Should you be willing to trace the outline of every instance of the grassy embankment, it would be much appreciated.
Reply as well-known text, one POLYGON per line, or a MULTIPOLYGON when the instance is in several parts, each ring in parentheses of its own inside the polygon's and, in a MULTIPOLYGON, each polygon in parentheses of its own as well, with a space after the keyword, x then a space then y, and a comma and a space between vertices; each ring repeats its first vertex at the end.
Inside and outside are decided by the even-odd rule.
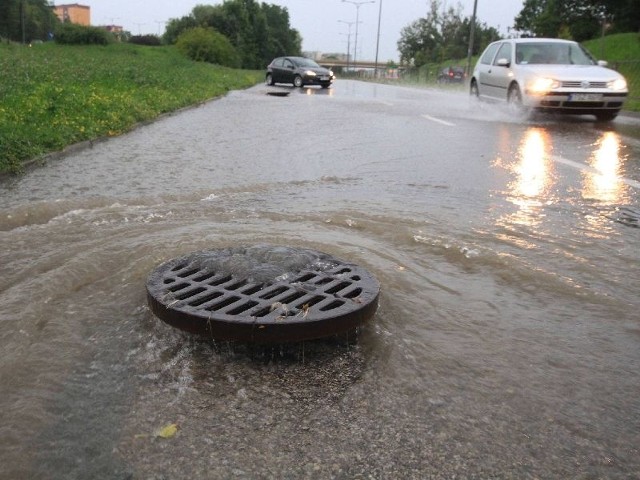
POLYGON ((596 58, 608 61, 610 67, 615 69, 624 75, 628 83, 629 89, 629 97, 625 105, 625 110, 640 112, 640 34, 636 33, 627 33, 607 36, 604 37, 604 42, 600 39, 595 39, 582 43, 596 58))
POLYGON ((160 115, 222 95, 230 90, 246 88, 260 82, 263 72, 230 69, 203 63, 193 62, 183 57, 172 47, 148 47, 125 44, 117 44, 106 46, 62 46, 51 43, 28 47, 10 44, 0 44, 0 173, 20 171, 24 162, 82 141, 118 135, 129 130, 140 122, 151 120, 160 115))
MULTIPOLYGON (((604 41, 600 38, 582 43, 596 58, 608 61, 610 66, 624 75, 629 85, 629 98, 625 104, 625 110, 640 112, 640 35, 636 33, 625 33, 605 36, 604 41)), ((451 59, 435 64, 431 64, 421 67, 419 71, 412 72, 407 79, 407 83, 435 84, 437 73, 443 68, 454 65, 466 66, 466 59, 451 59)), ((455 84, 449 85, 444 84, 440 87, 456 90, 466 90, 468 85, 455 84)), ((471 63, 472 69, 477 61, 477 57, 473 57, 471 63)))

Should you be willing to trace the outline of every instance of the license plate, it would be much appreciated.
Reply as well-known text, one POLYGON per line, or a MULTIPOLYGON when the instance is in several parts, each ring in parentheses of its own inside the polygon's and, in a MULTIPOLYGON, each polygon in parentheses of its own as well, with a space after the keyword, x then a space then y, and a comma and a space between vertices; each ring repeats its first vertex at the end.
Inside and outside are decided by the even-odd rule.
POLYGON ((574 93, 569 96, 569 101, 578 101, 576 102, 585 101, 601 101, 603 97, 602 94, 590 93, 574 93))
POLYGON ((322 81, 328 81, 329 79, 329 77, 327 76, 321 76, 320 79, 322 81))

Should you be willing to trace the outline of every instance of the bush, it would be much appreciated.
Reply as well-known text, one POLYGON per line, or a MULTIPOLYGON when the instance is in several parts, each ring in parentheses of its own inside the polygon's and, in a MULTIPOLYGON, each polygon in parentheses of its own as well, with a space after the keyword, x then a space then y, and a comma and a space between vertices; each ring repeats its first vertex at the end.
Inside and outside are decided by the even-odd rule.
POLYGON ((139 45, 154 46, 158 46, 162 44, 161 40, 158 36, 150 34, 145 35, 137 35, 130 37, 129 42, 135 44, 139 45))
POLYGON ((70 23, 61 23, 56 29, 54 38, 57 43, 62 44, 107 45, 113 41, 113 37, 110 33, 103 29, 95 27, 84 26, 70 23))
POLYGON ((240 66, 240 60, 239 56, 227 37, 211 28, 196 27, 187 30, 180 35, 176 42, 176 46, 180 52, 192 60, 212 63, 224 66, 236 68, 240 66))

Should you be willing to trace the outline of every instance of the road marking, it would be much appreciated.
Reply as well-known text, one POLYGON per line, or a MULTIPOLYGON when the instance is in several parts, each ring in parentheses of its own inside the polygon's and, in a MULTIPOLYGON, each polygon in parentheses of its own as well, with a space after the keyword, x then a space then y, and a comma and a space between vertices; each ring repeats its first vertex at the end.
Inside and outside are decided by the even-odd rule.
MULTIPOLYGON (((583 171, 596 174, 601 174, 602 172, 588 165, 577 162, 558 156, 551 156, 552 160, 577 169, 583 171)), ((616 179, 621 182, 633 188, 640 189, 640 182, 630 179, 623 177, 616 176, 616 179)))
POLYGON ((456 125, 454 124, 437 118, 424 114, 423 113, 422 117, 428 120, 448 126, 453 127, 456 125))

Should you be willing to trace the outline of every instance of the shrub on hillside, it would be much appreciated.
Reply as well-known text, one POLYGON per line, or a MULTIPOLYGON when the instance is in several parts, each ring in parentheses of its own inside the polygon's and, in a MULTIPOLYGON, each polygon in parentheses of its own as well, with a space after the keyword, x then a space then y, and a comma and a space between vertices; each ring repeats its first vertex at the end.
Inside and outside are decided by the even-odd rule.
POLYGON ((211 28, 195 27, 180 34, 176 42, 177 49, 192 60, 212 63, 235 68, 240 66, 240 60, 239 56, 227 37, 211 28))
POLYGON ((158 46, 162 44, 161 39, 156 35, 149 34, 145 35, 135 35, 130 37, 129 42, 134 44, 152 46, 158 46))
POLYGON ((110 33, 103 29, 95 27, 85 26, 69 23, 62 23, 56 28, 54 38, 57 43, 62 44, 90 44, 105 45, 110 43, 113 41, 113 37, 110 33))

